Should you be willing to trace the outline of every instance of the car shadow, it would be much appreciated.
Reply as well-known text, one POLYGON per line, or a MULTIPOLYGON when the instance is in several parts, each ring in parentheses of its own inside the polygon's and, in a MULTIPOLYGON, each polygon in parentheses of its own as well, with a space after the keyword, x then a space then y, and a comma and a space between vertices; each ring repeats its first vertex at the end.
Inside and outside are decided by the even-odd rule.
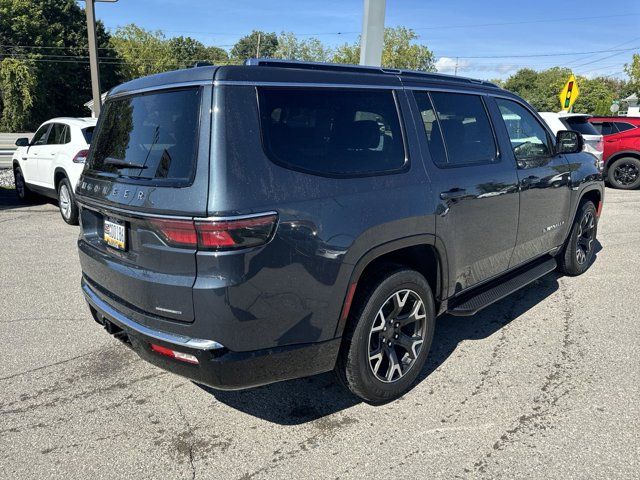
POLYGON ((27 202, 19 200, 14 189, 0 188, 0 211, 10 210, 14 210, 49 204, 57 207, 57 203, 56 201, 43 196, 33 196, 35 197, 27 202))
MULTIPOLYGON (((241 391, 220 391, 201 385, 197 385, 224 404, 248 414, 281 425, 297 425, 316 420, 351 407, 362 402, 339 385, 332 372, 311 377, 287 381, 241 391)), ((461 342, 486 339, 518 317, 551 295, 559 288, 558 279, 562 276, 555 272, 542 278, 504 299, 488 307, 473 317, 460 317, 445 315, 438 318, 430 354, 423 369, 414 385, 419 384, 439 367, 446 362, 461 342)))

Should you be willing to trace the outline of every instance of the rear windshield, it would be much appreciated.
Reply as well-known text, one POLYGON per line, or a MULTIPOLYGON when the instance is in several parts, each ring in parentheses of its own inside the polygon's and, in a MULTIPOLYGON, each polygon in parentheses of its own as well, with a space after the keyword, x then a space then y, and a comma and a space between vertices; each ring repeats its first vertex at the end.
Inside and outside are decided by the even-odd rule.
POLYGON ((93 133, 95 127, 88 127, 84 129, 82 129, 82 131, 83 135, 87 144, 90 144, 92 139, 93 133))
POLYGON ((577 131, 585 135, 600 135, 600 133, 596 130, 592 124, 587 121, 587 117, 568 117, 560 120, 567 126, 568 129, 577 131))
POLYGON ((141 180, 159 180, 186 181, 191 178, 194 168, 197 144, 197 136, 199 120, 200 88, 178 90, 150 93, 117 99, 108 101, 105 105, 94 143, 95 147, 88 167, 89 171, 96 172, 102 176, 123 177, 141 180))

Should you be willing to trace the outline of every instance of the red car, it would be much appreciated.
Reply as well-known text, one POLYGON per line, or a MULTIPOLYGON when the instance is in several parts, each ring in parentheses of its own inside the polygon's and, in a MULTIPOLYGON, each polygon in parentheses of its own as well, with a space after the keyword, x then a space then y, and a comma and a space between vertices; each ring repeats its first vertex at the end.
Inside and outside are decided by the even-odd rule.
POLYGON ((640 187, 640 117, 591 117, 587 120, 604 136, 604 150, 603 159, 605 163, 605 173, 611 186, 622 189, 635 189, 640 187))

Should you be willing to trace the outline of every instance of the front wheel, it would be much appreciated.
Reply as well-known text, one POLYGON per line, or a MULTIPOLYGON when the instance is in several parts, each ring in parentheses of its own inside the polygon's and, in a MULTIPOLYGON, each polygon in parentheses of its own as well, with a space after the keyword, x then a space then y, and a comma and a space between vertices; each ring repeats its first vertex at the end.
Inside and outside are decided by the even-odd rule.
POLYGON ((71 225, 77 225, 79 212, 70 183, 67 178, 63 178, 60 182, 58 188, 58 197, 59 209, 62 217, 65 222, 71 225))
POLYGON ((611 186, 620 189, 625 189, 630 190, 640 188, 640 160, 632 157, 626 157, 617 160, 609 167, 607 177, 611 186))
POLYGON ((591 201, 586 201, 580 205, 569 236, 562 252, 559 256, 559 270, 568 275, 574 276, 582 274, 588 269, 592 262, 595 251, 595 246, 597 231, 597 220, 596 209, 594 205, 591 201))
POLYGON ((370 403, 379 404, 395 399, 405 393, 417 378, 426 360, 432 341, 435 323, 435 312, 432 292, 425 278, 414 270, 401 268, 392 271, 378 281, 370 285, 362 295, 351 322, 346 329, 342 347, 336 367, 338 378, 351 392, 370 403))
POLYGON ((29 188, 28 188, 25 180, 21 170, 18 166, 14 170, 14 181, 15 185, 16 193, 19 199, 24 202, 30 202, 33 198, 33 194, 29 188))

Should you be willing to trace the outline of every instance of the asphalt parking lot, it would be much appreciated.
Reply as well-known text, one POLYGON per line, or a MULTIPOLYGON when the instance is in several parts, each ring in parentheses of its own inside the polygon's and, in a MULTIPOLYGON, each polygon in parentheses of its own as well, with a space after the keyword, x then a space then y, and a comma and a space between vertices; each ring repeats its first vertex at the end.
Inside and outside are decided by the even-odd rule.
POLYGON ((342 391, 329 374, 240 392, 212 392, 145 363, 93 323, 79 289, 80 272, 75 243, 79 228, 64 224, 55 205, 46 203, 24 207, 13 200, 13 192, 0 189, 0 336, 2 343, 0 378, 0 478, 354 478, 367 477, 430 478, 637 478, 640 458, 640 310, 639 303, 640 267, 640 193, 608 190, 599 232, 600 247, 593 267, 581 277, 569 278, 552 274, 471 318, 445 316, 438 320, 432 354, 417 386, 399 401, 377 408, 358 402, 342 391))

